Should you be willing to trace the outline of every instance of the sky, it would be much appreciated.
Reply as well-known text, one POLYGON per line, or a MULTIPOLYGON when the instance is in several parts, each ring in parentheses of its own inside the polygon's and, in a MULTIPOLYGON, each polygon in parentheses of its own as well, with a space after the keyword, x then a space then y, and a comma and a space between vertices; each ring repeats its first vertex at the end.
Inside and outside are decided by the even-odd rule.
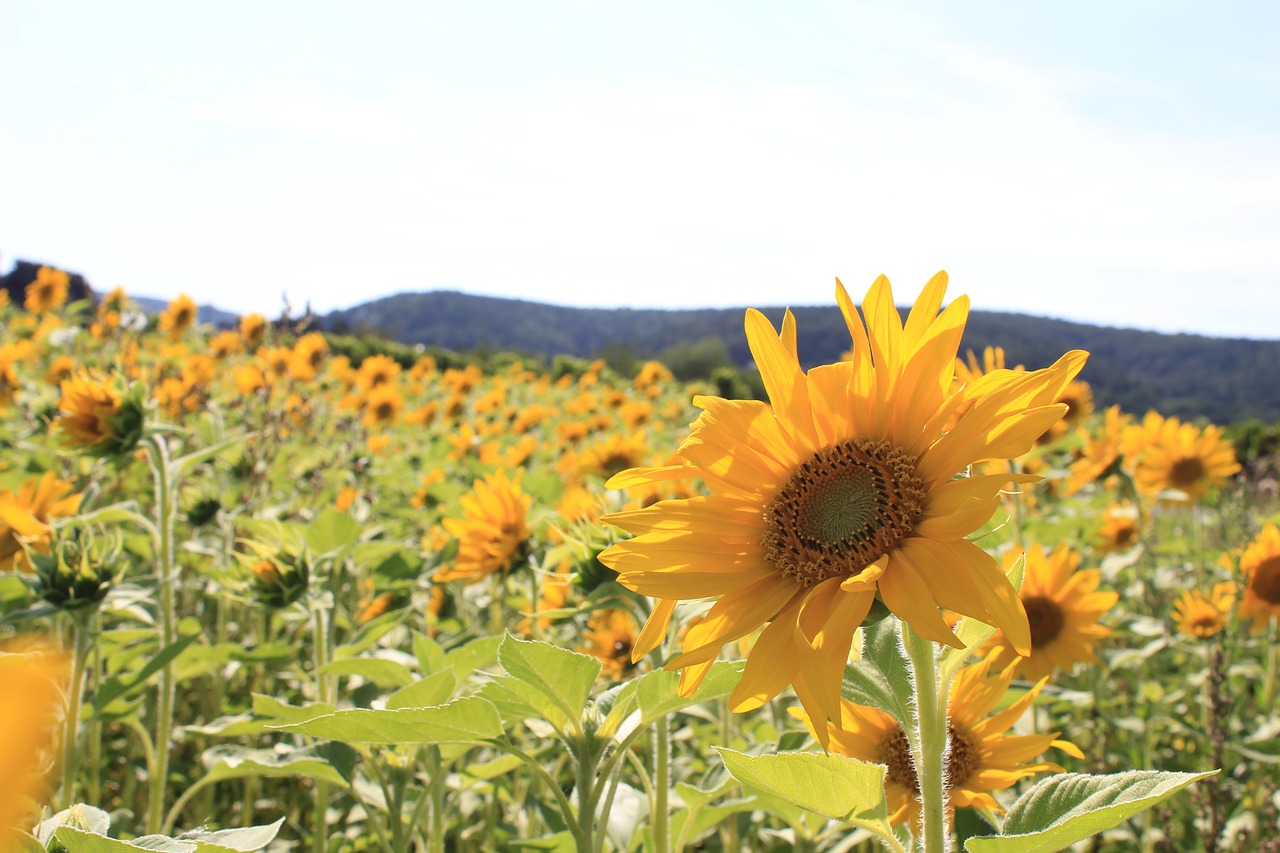
POLYGON ((559 2, 134 2, 0 0, 0 272, 22 258, 83 273, 95 288, 168 299, 181 293, 226 310, 279 315, 285 301, 322 312, 398 292, 445 289, 591 307, 832 305, 836 276, 858 297, 883 272, 903 305, 941 268, 977 310, 1008 311, 1159 331, 1280 340, 1280 3, 1119 0, 1074 2, 559 2))

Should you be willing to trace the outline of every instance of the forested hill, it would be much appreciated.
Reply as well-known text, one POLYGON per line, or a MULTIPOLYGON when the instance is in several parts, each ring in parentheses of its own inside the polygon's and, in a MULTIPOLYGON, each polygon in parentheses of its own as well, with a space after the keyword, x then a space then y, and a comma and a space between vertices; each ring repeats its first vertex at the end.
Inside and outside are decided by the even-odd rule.
MULTIPOLYGON (((1086 349, 1092 354, 1082 377, 1092 385, 1097 407, 1118 403, 1136 415, 1154 407, 1166 415, 1207 418, 1222 425, 1250 418, 1280 422, 1280 342, 1165 334, 1096 326, 1010 313, 973 311, 960 351, 1002 345, 1009 365, 1046 366, 1068 349, 1086 349)), ((324 316, 321 324, 330 330, 374 333, 407 343, 422 343, 457 350, 509 350, 548 357, 563 354, 586 358, 621 352, 638 358, 712 353, 745 368, 752 362, 743 331, 743 309, 652 310, 575 308, 444 291, 398 294, 324 316)), ((851 343, 840 312, 833 306, 792 308, 798 323, 800 356, 806 367, 838 359, 851 343)), ((781 322, 783 307, 761 309, 777 325, 781 322)))

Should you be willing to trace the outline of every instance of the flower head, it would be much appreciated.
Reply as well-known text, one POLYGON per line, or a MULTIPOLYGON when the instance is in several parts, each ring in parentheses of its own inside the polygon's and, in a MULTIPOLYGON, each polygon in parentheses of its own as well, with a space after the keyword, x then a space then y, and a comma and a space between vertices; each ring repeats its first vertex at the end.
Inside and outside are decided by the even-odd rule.
POLYGON ((1271 617, 1280 616, 1280 529, 1272 522, 1266 525, 1259 534, 1245 549, 1241 557, 1240 564, 1244 579, 1244 591, 1240 604, 1240 614, 1253 620, 1253 629, 1260 632, 1271 617))
POLYGON ((632 659, 632 650, 636 643, 638 632, 635 619, 627 609, 606 609, 597 611, 592 615, 585 636, 590 645, 582 650, 602 661, 603 665, 602 675, 618 682, 634 673, 637 665, 632 659))
POLYGON ((606 484, 613 489, 700 476, 712 495, 660 502, 650 507, 608 515, 601 519, 634 535, 600 555, 625 587, 661 600, 632 655, 638 660, 661 642, 676 601, 716 598, 706 618, 690 629, 669 668, 682 668, 681 691, 694 690, 723 646, 765 625, 730 701, 735 711, 753 710, 791 684, 813 719, 838 718, 842 675, 854 633, 877 600, 928 640, 959 646, 938 609, 944 607, 1002 628, 1018 650, 1030 653, 1030 630, 1016 593, 992 557, 965 537, 991 518, 1009 474, 961 477, 975 462, 1020 457, 1066 410, 1056 399, 1084 363, 1085 353, 1071 352, 1049 369, 1027 372, 995 371, 964 387, 954 387, 955 357, 969 309, 963 296, 940 312, 947 278, 941 273, 927 285, 904 324, 883 276, 868 291, 861 316, 839 282, 836 295, 853 341, 853 359, 802 371, 797 356, 795 318, 787 311, 780 335, 757 310, 745 316, 748 341, 771 402, 695 397, 702 412, 679 449, 680 464, 622 472, 606 484))
POLYGON ((29 828, 38 810, 36 801, 43 801, 51 791, 46 790, 45 781, 53 765, 53 751, 56 740, 56 725, 68 680, 67 655, 46 641, 23 638, 0 645, 0 834, 11 828, 29 828))
POLYGON ((145 418, 145 407, 140 386, 124 392, 112 381, 81 372, 61 382, 60 412, 55 425, 63 434, 67 442, 94 456, 118 456, 130 452, 142 436, 145 418))
MULTIPOLYGON (((1022 697, 993 716, 987 716, 1007 691, 1013 675, 1011 669, 994 676, 989 675, 990 660, 984 660, 960 670, 952 684, 949 703, 947 781, 948 804, 951 808, 972 807, 998 812, 1003 811, 990 792, 1009 788, 1022 779, 1044 772, 1063 770, 1056 763, 1031 761, 1052 746, 1080 759, 1084 756, 1074 744, 1056 739, 1058 734, 1036 735, 1011 735, 1005 734, 1024 713, 1048 680, 1042 679, 1022 697)), ((842 700, 844 728, 828 722, 825 729, 832 750, 846 756, 887 766, 885 781, 891 823, 917 822, 920 810, 919 783, 906 735, 897 720, 883 711, 842 700)), ((813 720, 795 709, 791 713, 805 721, 811 732, 818 736, 813 720)))
MULTIPOLYGON (((1099 569, 1077 570, 1081 557, 1063 542, 1048 554, 1035 542, 1026 548, 1026 572, 1020 596, 1030 624, 1031 648, 1029 655, 1015 650, 1003 632, 997 632, 988 643, 989 655, 999 669, 1017 661, 1016 673, 1026 678, 1037 679, 1049 676, 1056 669, 1070 669, 1076 662, 1094 659, 1093 647, 1097 640, 1110 636, 1111 631, 1097 621, 1118 601, 1118 593, 1111 591, 1097 591, 1102 576, 1099 569)), ((1006 564, 1012 565, 1018 554, 1011 552, 1006 555, 1006 564)))
POLYGON ((489 575, 512 569, 527 552, 531 531, 526 524, 532 498, 521 490, 520 481, 524 469, 518 469, 513 479, 501 470, 475 481, 472 492, 459 498, 464 514, 462 518, 445 518, 443 523, 448 532, 459 540, 459 552, 452 564, 441 568, 434 577, 438 581, 463 580, 472 584, 489 575))
POLYGON ((1184 590, 1173 605, 1172 616, 1179 630, 1186 635, 1198 639, 1208 639, 1220 633, 1229 623, 1232 608, 1236 598, 1236 585, 1231 582, 1215 584, 1207 596, 1199 590, 1184 590))
POLYGON ((198 315, 198 308, 193 300, 185 294, 181 294, 168 304, 166 308, 159 316, 159 329, 167 334, 171 340, 177 340, 195 322, 198 315))
POLYGON ((1223 435, 1221 428, 1211 425, 1201 429, 1192 424, 1180 422, 1176 417, 1165 418, 1152 410, 1146 415, 1141 426, 1133 427, 1125 437, 1130 449, 1139 449, 1134 466, 1134 479, 1141 492, 1173 501, 1196 502, 1210 490, 1225 483, 1228 478, 1240 470, 1233 446, 1223 435))
POLYGON ((31 571, 32 567, 23 545, 39 553, 47 552, 52 536, 51 521, 56 518, 71 516, 78 510, 82 495, 73 492, 73 484, 58 479, 54 472, 48 471, 38 478, 32 477, 25 481, 16 492, 0 489, 0 571, 31 571))
POLYGON ((24 303, 24 307, 33 314, 43 314, 56 310, 64 304, 68 296, 70 284, 70 278, 66 272, 45 266, 38 267, 36 278, 26 286, 24 303))

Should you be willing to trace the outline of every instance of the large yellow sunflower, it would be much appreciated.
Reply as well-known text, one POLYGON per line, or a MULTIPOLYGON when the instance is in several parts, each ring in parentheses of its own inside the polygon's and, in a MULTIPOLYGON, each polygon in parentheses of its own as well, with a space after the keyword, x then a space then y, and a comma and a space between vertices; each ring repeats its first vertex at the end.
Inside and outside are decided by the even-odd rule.
POLYGON ((1185 501, 1196 502, 1211 489, 1226 482, 1229 477, 1240 470, 1232 444, 1224 437, 1221 428, 1211 425, 1201 429, 1192 424, 1180 422, 1176 417, 1165 418, 1155 412, 1148 412, 1141 426, 1131 429, 1126 443, 1141 449, 1134 464, 1134 479, 1142 493, 1153 495, 1171 490, 1185 494, 1185 501))
POLYGON ((524 469, 518 469, 513 479, 501 470, 475 481, 472 492, 459 498, 465 516, 461 519, 445 518, 442 525, 459 541, 459 552, 452 564, 441 568, 435 575, 435 580, 440 582, 458 580, 474 583, 489 575, 513 569, 526 552, 531 531, 526 522, 532 498, 521 490, 520 481, 524 469))
POLYGON ((1229 624, 1231 611, 1236 599, 1236 586, 1231 582, 1215 584, 1207 596, 1199 590, 1184 590, 1174 604, 1171 615, 1179 630, 1188 636, 1198 639, 1208 639, 1218 634, 1229 624))
POLYGON ((1018 649, 1029 653, 1032 639, 1016 593, 993 558, 965 537, 991 518, 1009 474, 963 477, 973 463, 1022 455, 1066 410, 1054 401, 1085 362, 1086 353, 1070 352, 1050 368, 1032 372, 995 371, 967 386, 953 389, 955 356, 968 313, 968 298, 961 296, 939 314, 947 279, 941 272, 926 287, 903 325, 886 278, 878 278, 863 302, 864 321, 838 280, 836 295, 853 340, 854 358, 803 372, 797 359, 795 318, 787 311, 780 336, 759 311, 747 310, 745 331, 771 403, 696 396, 702 412, 679 449, 680 464, 622 472, 607 483, 610 488, 643 486, 666 480, 701 477, 712 495, 664 502, 602 518, 636 537, 607 549, 600 557, 631 590, 659 599, 632 654, 637 660, 661 643, 676 603, 690 599, 717 599, 704 619, 686 633, 682 653, 666 664, 682 669, 681 691, 694 691, 723 646, 765 625, 730 701, 735 712, 755 709, 790 684, 815 720, 839 715, 841 678, 854 633, 877 599, 931 641, 960 645, 937 609, 942 606, 1003 628, 1018 649))
MULTIPOLYGON (((1118 592, 1097 590, 1102 577, 1099 569, 1077 570, 1081 557, 1063 542, 1049 555, 1034 541, 1027 546, 1025 576, 1020 596, 1030 624, 1031 644, 1030 654, 1016 649, 1003 632, 997 632, 988 643, 989 657, 999 669, 1017 661, 1017 673, 1032 680, 1047 677, 1056 669, 1070 669, 1076 662, 1094 659, 1094 642, 1111 635, 1112 631, 1098 623, 1099 618, 1118 601, 1118 592)), ((1006 556, 1006 565, 1010 567, 1019 555, 1011 551, 1006 556)))
POLYGON ((1274 524, 1267 524, 1243 552, 1240 564, 1244 579, 1244 591, 1239 608, 1241 615, 1252 620, 1254 631, 1261 631, 1272 617, 1280 616, 1280 529, 1274 524))
MULTIPOLYGON (((1013 675, 1012 669, 990 677, 990 659, 962 668, 952 683, 949 703, 947 781, 948 809, 972 807, 998 812, 1003 810, 990 792, 1005 789, 1037 773, 1063 770, 1052 762, 1029 763, 1052 745, 1077 758, 1084 758, 1076 745, 1057 739, 1057 734, 1035 735, 1005 735, 1029 707, 1048 679, 1041 679, 1030 691, 992 717, 986 716, 1006 693, 1013 675)), ((832 750, 846 756, 886 766, 886 794, 891 823, 918 822, 920 811, 919 785, 906 734, 892 716, 876 708, 861 706, 842 699, 844 729, 827 722, 825 732, 832 750)), ((819 735, 811 719, 796 708, 791 713, 805 721, 812 734, 819 735)))

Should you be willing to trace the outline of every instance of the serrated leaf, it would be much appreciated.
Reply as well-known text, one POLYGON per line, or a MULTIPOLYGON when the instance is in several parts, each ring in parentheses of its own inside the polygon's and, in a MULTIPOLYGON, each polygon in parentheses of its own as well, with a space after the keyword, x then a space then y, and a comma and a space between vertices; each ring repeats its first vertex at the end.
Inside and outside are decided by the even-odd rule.
POLYGON ((451 669, 444 669, 423 679, 410 684, 396 691, 388 697, 386 707, 393 710, 404 708, 421 708, 441 705, 449 701, 457 685, 457 677, 451 669))
POLYGON ((240 828, 236 828, 213 831, 195 830, 185 832, 178 836, 178 840, 199 842, 203 845, 214 845, 226 849, 248 853, 262 849, 275 839, 284 821, 283 817, 271 824, 240 828))
POLYGON ((899 643, 896 619, 886 618, 864 630, 864 650, 858 661, 846 667, 842 687, 843 696, 858 704, 877 708, 890 714, 904 726, 912 725, 913 696, 910 677, 899 643))
POLYGON ((349 709, 297 723, 272 727, 276 730, 294 732, 351 744, 407 744, 478 743, 501 737, 503 729, 497 710, 491 702, 479 697, 467 697, 439 707, 389 710, 349 709))
POLYGON ((318 747, 294 749, 281 746, 275 749, 252 749, 235 745, 217 745, 205 751, 202 760, 208 769, 202 782, 207 783, 229 779, 253 777, 272 778, 299 777, 328 782, 341 787, 349 786, 354 764, 354 754, 349 762, 337 761, 331 751, 318 747), (341 767, 345 764, 349 764, 344 773, 341 767))
POLYGON ((1156 805, 1189 785, 1220 772, 1215 770, 1202 773, 1189 773, 1162 771, 1136 771, 1096 776, 1074 773, 1059 774, 1042 780, 1022 795, 1008 811, 1001 836, 987 836, 969 839, 964 847, 968 853, 1054 853, 1082 840, 1114 827, 1130 817, 1156 805))
MULTIPOLYGON (((429 676, 441 670, 446 664, 446 655, 442 647, 433 639, 426 635, 415 632, 413 636, 412 645, 414 655, 418 660, 420 669, 423 675, 429 676)), ((459 679, 466 676, 459 674, 459 679)))
POLYGON ((330 507, 321 512, 307 527, 304 537, 307 546, 312 553, 320 555, 336 552, 357 544, 362 526, 351 516, 330 507))
POLYGON ((577 728, 588 699, 602 668, 601 662, 595 658, 539 641, 522 641, 508 634, 499 648, 498 659, 510 677, 531 689, 520 693, 545 719, 562 732, 577 728))
POLYGON ((293 723, 300 722, 333 713, 337 710, 336 706, 325 703, 319 703, 303 706, 293 706, 274 697, 261 694, 253 694, 253 711, 255 715, 268 718, 272 721, 293 723))
POLYGON ((885 767, 833 754, 791 753, 752 756, 723 747, 715 747, 733 777, 749 787, 780 798, 825 817, 848 821, 888 822, 884 785, 885 767))
POLYGON ((324 674, 342 676, 357 675, 381 687, 403 688, 411 684, 415 681, 413 672, 403 664, 383 658, 349 658, 328 662, 318 671, 324 674))
POLYGON ((461 681, 478 669, 489 666, 497 661, 498 650, 504 638, 496 636, 486 636, 471 641, 460 647, 450 650, 446 655, 446 662, 455 672, 461 681))

